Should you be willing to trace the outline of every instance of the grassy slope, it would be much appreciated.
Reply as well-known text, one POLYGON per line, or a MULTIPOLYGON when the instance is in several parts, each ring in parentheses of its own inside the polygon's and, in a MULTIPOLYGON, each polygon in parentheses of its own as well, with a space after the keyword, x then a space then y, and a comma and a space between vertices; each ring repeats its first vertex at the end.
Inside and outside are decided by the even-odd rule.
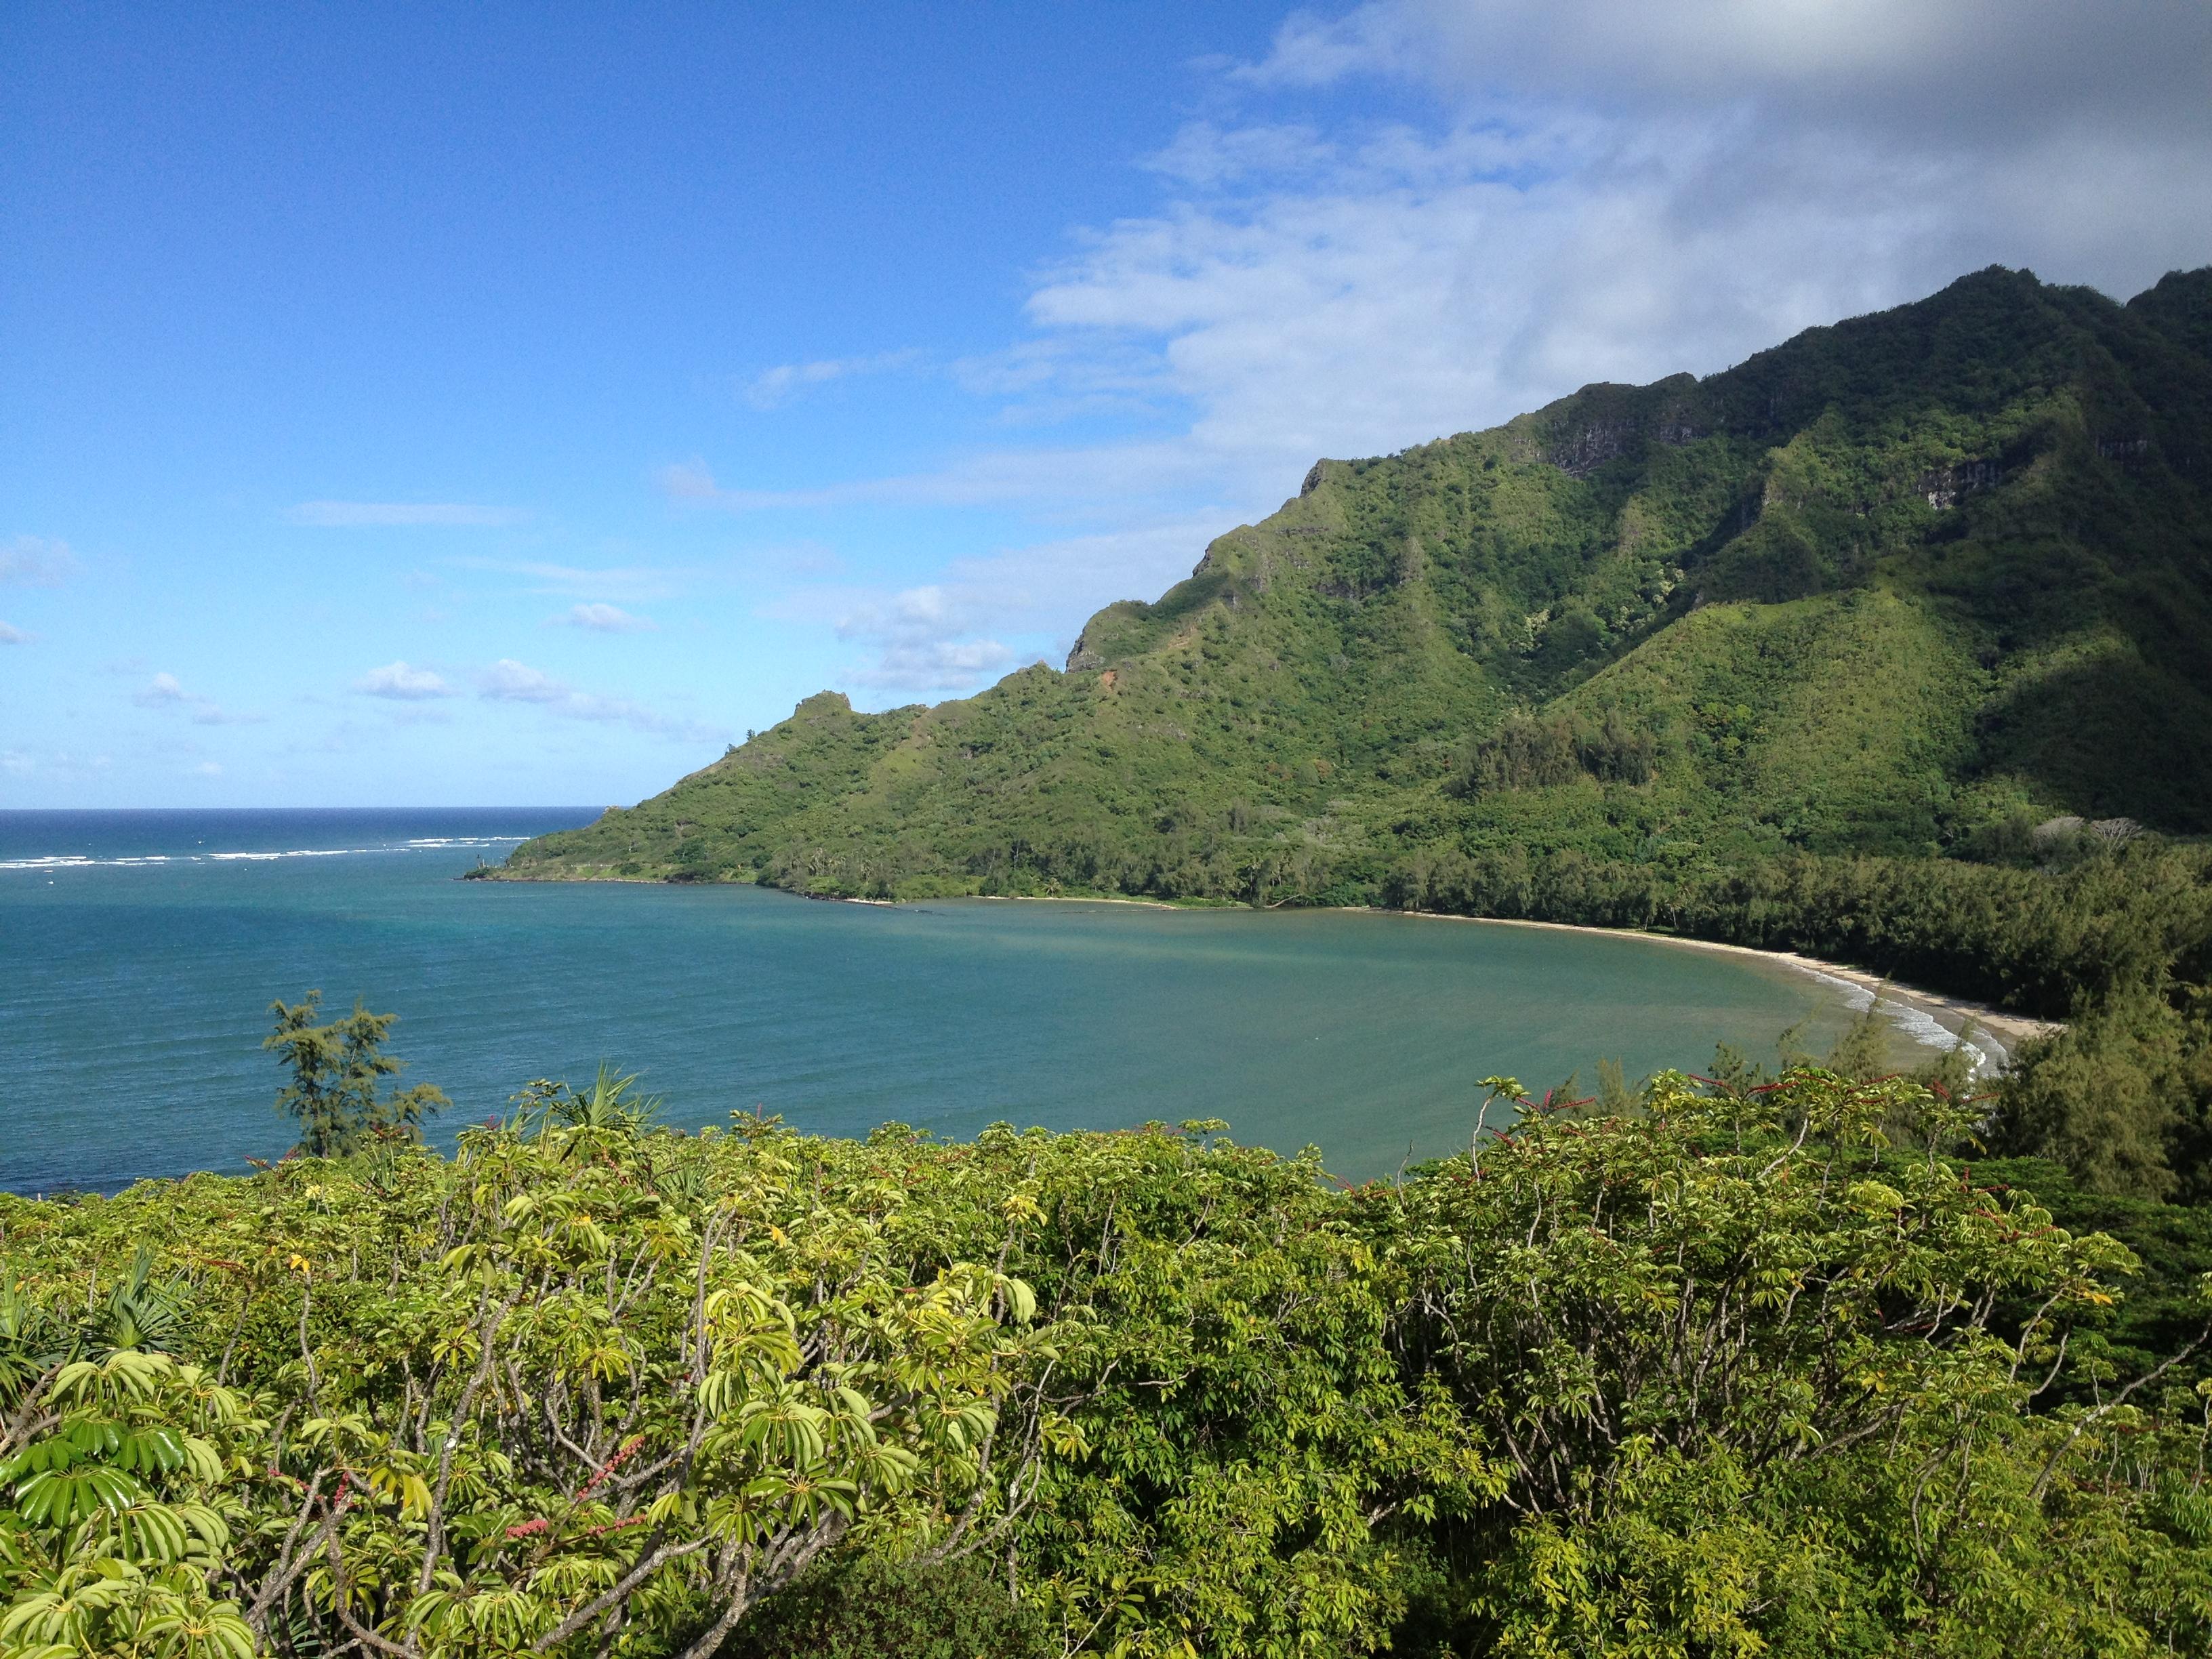
POLYGON ((2176 831, 2212 830, 2212 272, 2172 277, 2129 305, 1990 270, 1916 305, 1809 332, 1720 375, 1591 388, 1504 426, 1367 461, 1323 462, 1278 514, 1217 539, 1192 577, 1153 604, 1115 604, 1091 620, 1064 674, 1036 665, 969 700, 863 715, 831 692, 651 801, 519 849, 505 874, 754 879, 834 893, 1080 890, 1206 896, 1355 896, 1391 861, 1445 848, 1563 849, 1670 868, 1711 867, 1783 850, 1932 854, 2012 811, 2127 814, 2176 831), (1656 744, 1651 778, 1461 795, 1449 786, 1469 747, 1517 705, 1594 724, 1611 711, 1656 744))

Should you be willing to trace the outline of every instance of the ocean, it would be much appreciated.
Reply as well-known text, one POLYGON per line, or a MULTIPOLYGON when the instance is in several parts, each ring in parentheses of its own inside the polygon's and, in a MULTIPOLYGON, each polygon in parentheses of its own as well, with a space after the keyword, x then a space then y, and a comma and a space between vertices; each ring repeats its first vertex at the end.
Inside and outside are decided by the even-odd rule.
POLYGON ((320 989, 326 1012, 367 1005, 399 1016, 389 1049, 453 1098, 429 1137, 447 1145, 462 1125, 502 1115, 528 1079, 587 1079, 603 1060, 638 1075, 680 1127, 763 1109, 811 1131, 854 1135, 890 1119, 959 1138, 998 1121, 1066 1129, 1220 1116, 1237 1139, 1289 1151, 1317 1143, 1335 1173, 1358 1179, 1466 1143, 1484 1075, 1504 1072, 1540 1089, 1618 1059, 1632 1080, 1665 1066, 1703 1067, 1720 1040, 1771 1058, 1786 1026, 1819 1049, 1851 1018, 1836 988, 1783 965, 1640 939, 1381 915, 969 900, 883 907, 817 902, 752 887, 501 884, 458 879, 529 836, 590 820, 595 809, 0 813, 0 1188, 26 1192, 99 1188, 282 1155, 294 1136, 273 1109, 280 1073, 261 1046, 270 1001, 320 989))

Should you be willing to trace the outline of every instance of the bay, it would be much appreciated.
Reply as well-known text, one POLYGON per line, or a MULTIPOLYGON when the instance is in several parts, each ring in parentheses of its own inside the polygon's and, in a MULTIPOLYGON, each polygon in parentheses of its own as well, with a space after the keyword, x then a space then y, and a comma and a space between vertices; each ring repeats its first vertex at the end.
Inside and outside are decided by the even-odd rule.
POLYGON ((681 1127, 762 1109, 815 1132, 855 1135, 890 1119, 960 1138, 997 1121, 1066 1129, 1220 1116, 1237 1139, 1290 1150, 1316 1143, 1334 1172, 1356 1180, 1465 1143, 1484 1075, 1505 1072, 1539 1089, 1619 1060, 1631 1080, 1665 1066, 1703 1067, 1721 1040, 1770 1060, 1785 1027, 1820 1050, 1851 1018, 1836 988, 1786 966, 1636 939, 1361 913, 1172 909, 1111 902, 963 901, 889 907, 821 903, 755 888, 462 882, 456 878, 530 836, 590 819, 593 810, 487 809, 459 811, 0 812, 0 1186, 21 1192, 98 1188, 280 1156, 294 1136, 272 1109, 278 1071, 261 1047, 270 1000, 322 989, 327 1011, 362 1000, 400 1016, 391 1048, 455 1101, 430 1137, 448 1145, 462 1124, 503 1114, 520 1085, 541 1075, 585 1081, 603 1060, 638 1073, 681 1127))

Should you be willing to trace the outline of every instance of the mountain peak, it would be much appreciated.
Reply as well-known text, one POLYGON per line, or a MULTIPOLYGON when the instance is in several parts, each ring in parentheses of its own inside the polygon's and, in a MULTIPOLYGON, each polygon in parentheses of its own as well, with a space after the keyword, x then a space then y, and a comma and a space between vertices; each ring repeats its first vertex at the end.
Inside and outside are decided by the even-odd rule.
POLYGON ((871 716, 824 691, 757 740, 764 763, 714 767, 624 815, 618 834, 587 829, 531 843, 515 854, 516 873, 702 873, 831 891, 1094 890, 1246 896, 1277 890, 1374 896, 1403 868, 1548 850, 1662 868, 1775 850, 1929 852, 1964 844, 2011 815, 2128 817, 2165 830, 2212 830, 2212 524, 2204 458, 2212 453, 2212 271, 2175 273, 2127 305, 1994 266, 1914 304, 1808 331, 1717 375, 1593 385, 1514 421, 1371 459, 1318 461, 1277 514, 1216 538, 1188 578, 1154 600, 1110 604, 1086 622, 1061 673, 1035 664, 972 699, 871 716))

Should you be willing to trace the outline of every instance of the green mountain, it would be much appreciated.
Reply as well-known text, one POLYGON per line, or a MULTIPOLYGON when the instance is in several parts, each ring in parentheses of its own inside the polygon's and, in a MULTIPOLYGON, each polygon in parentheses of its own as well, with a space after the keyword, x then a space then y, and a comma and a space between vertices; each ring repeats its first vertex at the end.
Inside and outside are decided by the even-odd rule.
POLYGON ((2127 304, 1993 267, 1917 303, 1807 332, 1715 376, 1592 386, 1504 425, 1367 460, 1318 462, 1279 512, 1215 540, 1191 576, 1155 602, 1114 604, 1089 620, 1064 672, 1034 665, 971 699, 865 715, 832 691, 641 805, 520 848, 500 875, 747 880, 839 896, 1080 890, 1270 902, 1375 901, 1515 912, 1499 893, 1571 864, 1667 885, 1798 856, 2000 857, 2059 813, 2192 834, 2212 830, 2212 269, 2170 276, 2127 304))

